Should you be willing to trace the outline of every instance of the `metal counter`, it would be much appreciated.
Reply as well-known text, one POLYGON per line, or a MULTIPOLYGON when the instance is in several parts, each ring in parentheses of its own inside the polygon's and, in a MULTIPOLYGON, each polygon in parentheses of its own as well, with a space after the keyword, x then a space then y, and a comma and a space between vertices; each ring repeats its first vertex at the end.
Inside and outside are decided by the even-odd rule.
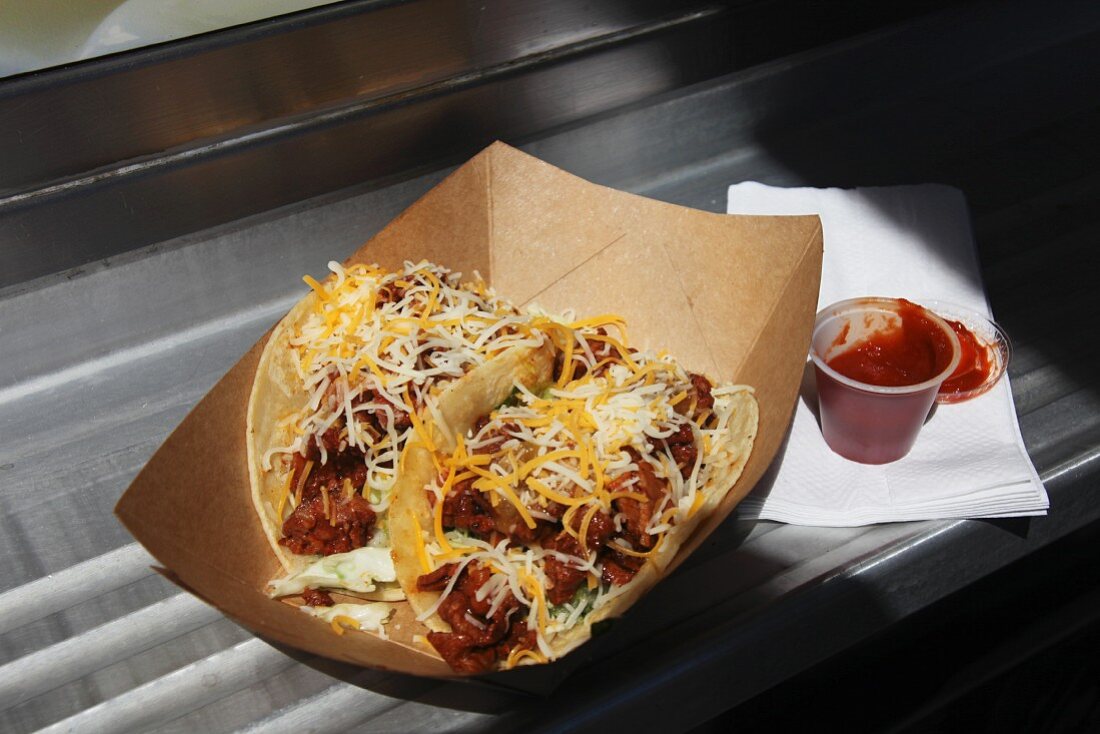
POLYGON ((661 199, 722 212, 727 183, 750 179, 781 185, 856 185, 938 181, 961 186, 970 199, 986 285, 997 318, 1013 338, 1012 386, 1025 442, 1051 497, 1050 514, 1030 521, 935 521, 844 529, 811 528, 730 519, 688 562, 633 609, 619 630, 580 651, 585 663, 546 699, 467 684, 424 680, 342 666, 269 646, 151 571, 152 560, 110 513, 122 491, 159 444, 217 379, 302 293, 301 274, 321 275, 328 259, 341 259, 447 173, 441 169, 382 187, 347 190, 0 290, 0 729, 7 731, 412 731, 601 730, 644 722, 651 730, 684 731, 919 611, 967 585, 1100 517, 1100 349, 1078 330, 1100 316, 1094 291, 1100 162, 1094 90, 1100 87, 1100 19, 1094 11, 1063 19, 1019 2, 992 32, 983 14, 941 16, 802 54, 659 97, 535 138, 509 142, 588 179, 661 199), (799 90, 823 87, 837 92, 808 106, 799 90), (860 83, 844 83, 858 69, 860 83))

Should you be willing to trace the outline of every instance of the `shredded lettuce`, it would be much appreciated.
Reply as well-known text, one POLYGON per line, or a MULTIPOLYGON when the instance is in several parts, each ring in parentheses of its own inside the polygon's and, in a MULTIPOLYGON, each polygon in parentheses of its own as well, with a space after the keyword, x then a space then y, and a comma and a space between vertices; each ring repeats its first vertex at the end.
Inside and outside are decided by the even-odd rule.
POLYGON ((335 554, 318 559, 299 572, 285 578, 273 581, 269 588, 270 595, 275 597, 299 594, 307 588, 321 588, 340 589, 362 593, 375 591, 375 582, 396 582, 396 574, 389 550, 385 548, 363 547, 347 553, 335 554))

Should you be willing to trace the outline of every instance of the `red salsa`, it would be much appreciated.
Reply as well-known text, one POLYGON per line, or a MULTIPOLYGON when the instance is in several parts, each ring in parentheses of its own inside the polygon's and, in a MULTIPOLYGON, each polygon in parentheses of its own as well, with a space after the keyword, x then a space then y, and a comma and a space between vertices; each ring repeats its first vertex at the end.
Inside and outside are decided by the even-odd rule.
MULTIPOLYGON (((901 323, 894 329, 877 331, 850 349, 827 360, 827 365, 840 374, 865 384, 886 387, 893 387, 919 384, 936 376, 947 368, 953 357, 953 347, 947 335, 930 318, 925 309, 904 299, 898 299, 897 311, 901 323)), ((837 338, 841 343, 847 336, 847 328, 837 338)))
POLYGON ((983 343, 962 323, 955 321, 947 321, 957 335, 960 345, 960 361, 958 367, 940 388, 939 393, 952 403, 951 396, 959 396, 977 388, 987 381, 994 367, 990 347, 983 343))

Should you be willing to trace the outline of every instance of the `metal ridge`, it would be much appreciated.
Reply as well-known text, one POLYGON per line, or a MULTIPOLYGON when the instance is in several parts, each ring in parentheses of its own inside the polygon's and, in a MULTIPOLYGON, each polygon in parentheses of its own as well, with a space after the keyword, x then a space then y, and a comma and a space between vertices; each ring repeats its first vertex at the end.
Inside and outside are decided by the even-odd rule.
POLYGON ((438 81, 376 97, 353 99, 300 115, 273 119, 260 126, 234 132, 229 135, 101 168, 95 171, 0 195, 0 216, 8 209, 45 203, 55 197, 76 194, 84 188, 147 175, 158 169, 192 163, 205 157, 216 156, 283 138, 301 134, 375 113, 458 91, 571 58, 670 31, 685 25, 715 18, 728 10, 722 6, 716 5, 572 43, 541 52, 452 76, 438 81))

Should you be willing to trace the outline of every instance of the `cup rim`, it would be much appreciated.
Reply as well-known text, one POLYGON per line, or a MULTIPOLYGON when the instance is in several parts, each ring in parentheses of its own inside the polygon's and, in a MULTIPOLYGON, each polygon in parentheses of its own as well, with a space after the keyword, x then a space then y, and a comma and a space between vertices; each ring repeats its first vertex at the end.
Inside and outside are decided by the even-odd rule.
POLYGON ((815 366, 831 378, 848 387, 870 393, 885 396, 901 396, 914 394, 933 388, 937 389, 955 371, 961 359, 961 348, 957 335, 947 322, 927 307, 915 301, 910 301, 923 309, 930 319, 947 335, 953 351, 952 358, 944 370, 925 381, 911 385, 893 386, 878 386, 852 379, 829 367, 814 347, 813 339, 827 320, 862 311, 896 311, 899 299, 894 297, 876 296, 868 296, 841 300, 827 306, 817 313, 811 337, 810 356, 815 366))

